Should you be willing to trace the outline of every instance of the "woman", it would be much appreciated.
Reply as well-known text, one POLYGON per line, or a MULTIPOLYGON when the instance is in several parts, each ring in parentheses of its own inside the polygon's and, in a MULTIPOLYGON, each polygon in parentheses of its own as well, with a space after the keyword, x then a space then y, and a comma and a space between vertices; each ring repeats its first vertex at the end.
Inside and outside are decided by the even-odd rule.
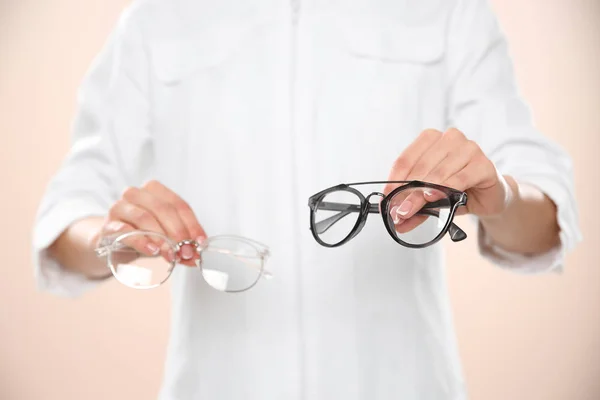
MULTIPOLYGON (((322 233, 308 219, 307 197, 339 183, 380 180, 432 182, 467 193, 468 201, 455 211, 470 213, 478 224, 481 253, 498 264, 523 272, 560 271, 566 254, 580 239, 569 156, 535 130, 526 104, 519 96, 505 40, 486 0, 395 2, 356 1, 342 6, 334 2, 208 1, 137 1, 125 13, 82 84, 71 152, 47 189, 36 223, 34 245, 38 278, 42 288, 67 295, 79 295, 110 275, 106 261, 94 252, 105 237, 134 230, 154 231, 180 244, 179 264, 194 267, 203 256, 194 251, 215 234, 237 234, 268 244, 272 254, 267 263, 276 278, 235 295, 213 290, 196 268, 175 267, 171 277, 173 286, 172 331, 161 399, 331 399, 466 399, 444 277, 442 249, 437 244, 414 250, 388 237, 413 232, 423 221, 423 210, 436 199, 404 196, 384 210, 391 233, 372 220, 350 241, 333 249, 316 243, 322 233)), ((129 244, 144 254, 170 259, 159 242, 148 239, 129 244)), ((380 198, 402 185, 391 183, 360 194, 380 198)))

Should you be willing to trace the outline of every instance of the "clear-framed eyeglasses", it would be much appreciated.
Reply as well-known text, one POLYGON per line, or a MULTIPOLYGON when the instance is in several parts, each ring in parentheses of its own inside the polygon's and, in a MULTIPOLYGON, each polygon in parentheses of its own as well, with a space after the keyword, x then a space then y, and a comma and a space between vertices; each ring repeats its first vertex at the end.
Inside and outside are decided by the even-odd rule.
POLYGON ((264 268, 270 254, 268 247, 256 241, 241 236, 229 235, 212 236, 199 243, 193 240, 175 241, 160 233, 137 230, 103 237, 96 249, 96 255, 106 258, 108 267, 118 282, 135 289, 153 289, 166 282, 179 262, 183 260, 181 250, 186 246, 191 246, 195 254, 191 259, 200 271, 207 284, 216 290, 233 293, 246 291, 254 287, 261 278, 271 279, 273 275, 264 268), (149 253, 146 245, 149 241, 155 244, 161 249, 153 255, 149 253))

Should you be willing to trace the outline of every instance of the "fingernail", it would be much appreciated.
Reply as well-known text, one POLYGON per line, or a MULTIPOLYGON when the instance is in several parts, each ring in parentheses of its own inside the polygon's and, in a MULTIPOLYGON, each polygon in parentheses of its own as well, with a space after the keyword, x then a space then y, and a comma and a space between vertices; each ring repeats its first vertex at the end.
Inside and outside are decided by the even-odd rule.
POLYGON ((201 244, 205 239, 206 241, 206 237, 204 236, 199 236, 194 240, 199 244, 201 244))
POLYGON ((146 248, 150 251, 152 255, 157 255, 160 251, 159 247, 156 244, 152 243, 148 243, 146 246, 146 248))
POLYGON ((124 223, 120 221, 111 221, 105 226, 105 230, 110 231, 118 231, 122 229, 124 225, 124 223))
POLYGON ((176 261, 175 253, 174 253, 173 249, 169 248, 167 251, 167 259, 169 262, 173 262, 176 261))
POLYGON ((400 219, 398 215, 398 206, 394 206, 390 211, 390 216, 392 217, 394 224, 398 224, 404 221, 400 219))
POLYGON ((433 196, 433 192, 431 190, 427 189, 428 190, 424 190, 424 194, 427 196, 433 196))
POLYGON ((405 200, 405 202, 404 200, 396 211, 396 213, 402 216, 404 216, 408 214, 411 211, 412 207, 412 202, 405 200))
POLYGON ((194 251, 191 246, 187 245, 185 245, 181 250, 181 255, 182 259, 187 260, 193 258, 194 252, 194 251))

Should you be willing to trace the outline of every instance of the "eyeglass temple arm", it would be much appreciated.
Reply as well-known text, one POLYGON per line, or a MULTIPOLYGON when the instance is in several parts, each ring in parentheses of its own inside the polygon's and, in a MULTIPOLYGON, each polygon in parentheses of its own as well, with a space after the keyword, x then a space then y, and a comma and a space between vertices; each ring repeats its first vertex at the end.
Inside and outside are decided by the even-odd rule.
MULTIPOLYGON (((256 257, 248 256, 243 256, 236 254, 230 250, 212 247, 203 251, 212 251, 231 256, 238 259, 238 260, 255 269, 262 269, 262 273, 265 277, 270 278, 272 277, 272 274, 263 268, 259 268, 248 260, 248 258, 261 258, 264 262, 264 260, 268 254, 264 252, 260 252, 260 256, 256 257)), ((100 257, 108 255, 108 253, 112 248, 111 244, 108 246, 103 246, 95 249, 96 255, 100 257)))
POLYGON ((261 253, 258 257, 250 256, 244 256, 236 254, 230 250, 226 249, 218 248, 214 247, 211 247, 203 250, 204 251, 209 251, 227 255, 235 258, 252 268, 255 269, 261 270, 261 274, 266 278, 272 278, 272 274, 268 271, 263 268, 265 267, 258 267, 247 259, 251 259, 249 258, 255 259, 259 258, 264 262, 267 255, 266 253, 261 253))
POLYGON ((102 257, 107 255, 109 250, 109 246, 105 246, 97 248, 94 251, 97 257, 102 257))
POLYGON ((94 249, 96 256, 101 257, 107 256, 111 250, 115 251, 120 249, 127 248, 127 246, 122 244, 118 244, 113 242, 113 243, 108 244, 106 245, 100 246, 94 249))
MULTIPOLYGON (((323 210, 334 211, 339 211, 341 212, 316 223, 315 226, 318 234, 322 234, 341 219, 354 212, 360 212, 361 206, 359 205, 329 202, 321 202, 318 207, 323 210)), ((426 203, 421 210, 416 214, 433 216, 439 218, 439 212, 429 209, 434 208, 444 208, 448 206, 447 201, 438 201, 434 202, 426 203)), ((457 242, 466 239, 467 234, 452 221, 448 231, 452 241, 457 242)), ((380 213, 379 206, 378 204, 370 204, 369 209, 369 213, 380 213)))

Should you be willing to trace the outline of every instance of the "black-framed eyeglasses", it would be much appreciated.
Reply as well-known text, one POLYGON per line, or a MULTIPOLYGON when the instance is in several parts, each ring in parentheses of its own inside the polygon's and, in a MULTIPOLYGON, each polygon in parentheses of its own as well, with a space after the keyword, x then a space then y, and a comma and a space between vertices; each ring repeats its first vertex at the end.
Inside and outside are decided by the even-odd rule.
POLYGON ((457 209, 467 203, 466 193, 448 187, 420 181, 375 181, 336 185, 315 194, 309 198, 310 216, 310 228, 316 241, 324 247, 335 247, 343 245, 352 239, 362 230, 369 214, 381 214, 385 226, 389 234, 397 243, 410 248, 422 248, 435 244, 448 232, 452 241, 457 242, 466 239, 467 234, 453 222, 457 209), (400 185, 387 195, 379 192, 373 192, 365 196, 354 186, 371 185, 378 184, 396 184, 400 185), (369 202, 373 196, 382 198, 379 204, 369 202))

